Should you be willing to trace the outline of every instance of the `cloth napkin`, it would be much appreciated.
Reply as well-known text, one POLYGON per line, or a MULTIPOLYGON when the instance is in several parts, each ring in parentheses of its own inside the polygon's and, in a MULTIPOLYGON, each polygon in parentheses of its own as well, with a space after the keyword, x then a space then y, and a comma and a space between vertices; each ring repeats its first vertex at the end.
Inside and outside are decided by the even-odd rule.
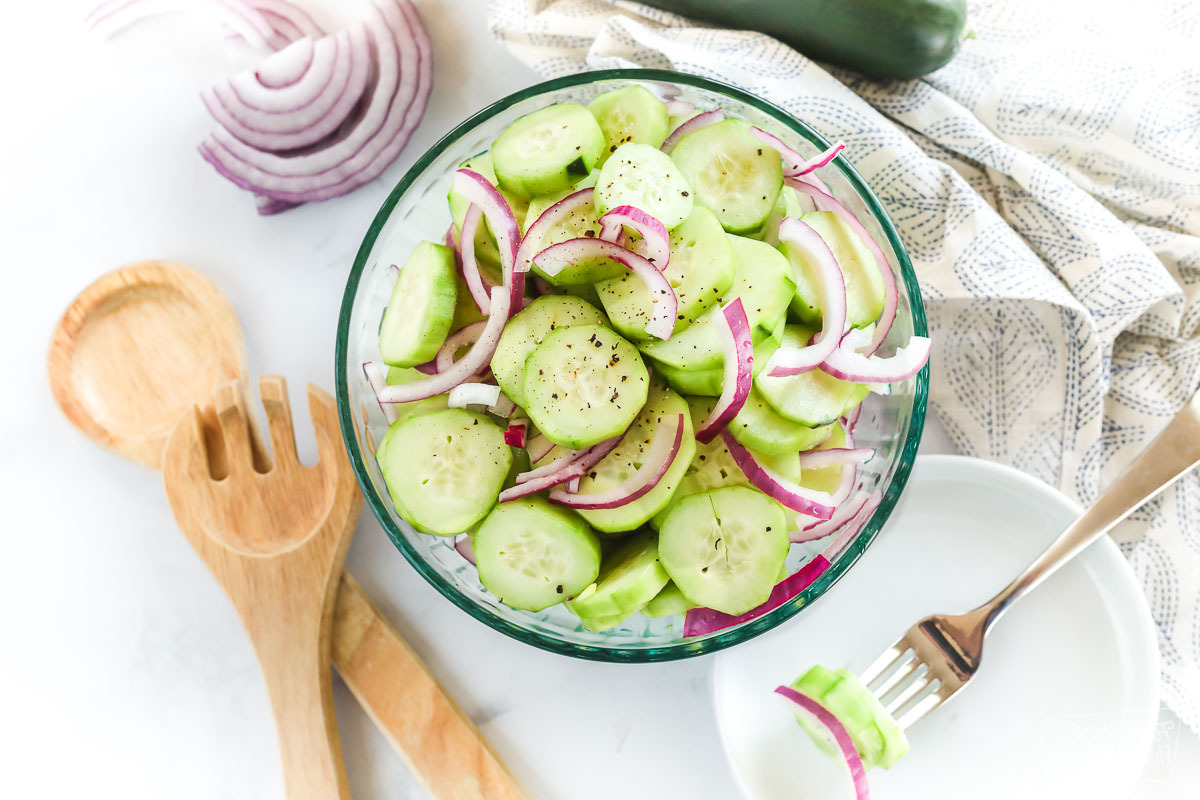
MULTIPOLYGON (((1136 9, 1083 0, 970 2, 968 26, 975 32, 948 66, 919 81, 883 82, 820 66, 763 34, 711 29, 679 16, 623 0, 490 0, 489 25, 497 39, 546 78, 596 68, 639 66, 677 69, 732 83, 781 105, 830 139, 846 142, 846 155, 874 189, 899 229, 919 276, 934 340, 931 407, 961 453, 1009 463, 1088 505, 1200 386, 1200 61, 1200 3, 1143 0, 1136 9)), ((1143 584, 1160 638, 1163 699, 1191 729, 1200 733, 1200 475, 1192 474, 1135 514, 1112 534, 1143 584)))

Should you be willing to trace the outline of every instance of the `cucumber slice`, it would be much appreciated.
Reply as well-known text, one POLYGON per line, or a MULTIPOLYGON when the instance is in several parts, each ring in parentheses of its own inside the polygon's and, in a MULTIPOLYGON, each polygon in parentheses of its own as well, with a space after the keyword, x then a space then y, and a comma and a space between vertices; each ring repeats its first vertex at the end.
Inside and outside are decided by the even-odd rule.
MULTIPOLYGON (((684 395, 697 395, 717 397, 721 394, 723 386, 723 367, 704 370, 681 370, 659 362, 656 366, 658 372, 672 388, 684 395)), ((757 375, 777 348, 782 337, 783 327, 782 322, 777 328, 778 336, 765 339, 754 346, 754 358, 752 368, 752 375, 757 375)))
POLYGON ((746 447, 764 454, 779 455, 811 449, 827 439, 832 432, 832 425, 811 427, 794 422, 780 415, 769 406, 757 390, 752 389, 746 403, 728 426, 731 435, 740 443, 746 447))
MULTIPOLYGON (((529 200, 499 187, 494 170, 491 152, 485 151, 460 163, 459 168, 472 170, 487 179, 492 185, 496 186, 513 211, 519 225, 523 224, 529 205, 529 200)), ((461 230, 470 203, 465 197, 451 189, 447 197, 454 225, 461 230)), ((495 248, 495 241, 488 228, 488 235, 491 239, 492 247, 495 248)), ((485 218, 481 230, 488 226, 485 218)))
POLYGON ((688 599, 673 582, 668 582, 666 586, 646 604, 641 613, 649 617, 658 618, 686 613, 690 609, 695 608, 697 604, 688 599))
POLYGON ((500 187, 521 196, 529 198, 566 189, 586 175, 597 165, 605 146, 604 135, 594 116, 583 106, 572 103, 559 103, 542 108, 516 120, 493 142, 492 151, 493 166, 500 187))
POLYGON ((429 360, 436 356, 447 336, 454 316, 457 294, 454 252, 446 246, 422 240, 400 270, 391 297, 382 317, 380 328, 380 350, 384 362, 392 366, 411 367, 429 360))
POLYGON ((597 215, 601 216, 616 207, 627 205, 636 207, 657 219, 669 230, 679 225, 691 214, 694 204, 691 188, 674 161, 655 146, 631 142, 619 146, 602 166, 596 187, 595 200, 597 215))
POLYGON ((481 583, 504 604, 510 607, 530 611, 539 611, 584 591, 598 576, 600 564, 600 544, 597 536, 577 515, 552 505, 543 498, 534 496, 497 505, 471 539, 481 583))
MULTIPOLYGON (((787 377, 771 377, 764 370, 754 380, 754 386, 768 405, 780 415, 799 424, 814 427, 830 424, 860 403, 869 393, 868 385, 845 382, 828 375, 819 368, 801 374, 787 377)), ((804 347, 811 335, 804 329, 790 325, 785 328, 782 347, 804 347)))
MULTIPOLYGON (((729 239, 737 259, 733 284, 717 304, 741 298, 751 327, 752 339, 756 344, 773 335, 786 314, 787 304, 794 292, 791 266, 779 251, 767 244, 743 237, 730 235, 729 239)), ((642 352, 659 362, 680 369, 719 369, 723 364, 723 353, 716 315, 720 310, 714 306, 693 324, 665 341, 651 341, 639 345, 642 352)))
POLYGON ((595 98, 587 107, 596 118, 605 137, 605 148, 601 159, 601 163, 622 144, 636 142, 660 148, 669 132, 668 125, 669 116, 665 104, 642 86, 634 86, 608 91, 595 98))
POLYGON ((727 231, 734 233, 754 231, 762 226, 775 205, 783 181, 781 160, 777 152, 756 139, 749 133, 749 124, 742 120, 732 118, 703 128, 680 139, 670 155, 687 181, 694 189, 696 202, 713 211, 727 231))
MULTIPOLYGON (((843 470, 847 468, 844 464, 816 469, 808 469, 804 470, 798 483, 806 488, 832 494, 839 486, 843 470)), ((828 439, 813 448, 819 450, 844 447, 847 439, 846 432, 841 422, 836 422, 831 426, 832 430, 828 439)))
MULTIPOLYGON (((447 409, 448 394, 441 394, 433 397, 406 403, 393 404, 396 417, 392 424, 418 414, 447 409)), ((386 382, 390 385, 401 385, 424 379, 428 376, 413 368, 401 367, 389 367, 386 376, 386 382)))
POLYGON ((582 324, 603 324, 604 316, 596 307, 579 298, 552 295, 538 298, 508 321, 491 359, 492 372, 504 393, 521 408, 527 407, 524 388, 526 360, 547 335, 558 328, 582 324))
MULTIPOLYGON (((815 665, 791 685, 799 691, 815 699, 842 723, 858 751, 866 770, 876 765, 889 769, 909 748, 907 738, 894 719, 854 674, 844 669, 834 671, 815 665)), ((824 732, 814 731, 802 722, 802 726, 819 745, 828 740, 824 732)))
POLYGON ((673 115, 669 117, 668 124, 669 132, 672 132, 682 124, 704 112, 699 109, 694 109, 682 115, 673 115))
POLYGON ((456 275, 456 299, 454 313, 450 328, 451 333, 455 332, 468 325, 484 319, 461 275, 456 275))
MULTIPOLYGON (((536 265, 531 266, 533 272, 554 286, 573 286, 611 279, 629 271, 623 266, 606 257, 578 260, 551 277, 536 265)), ((579 207, 549 230, 542 243, 543 248, 574 238, 599 236, 601 229, 593 203, 589 202, 579 207)), ((527 226, 533 224, 542 213, 553 205, 576 191, 594 186, 599 172, 594 170, 587 178, 569 189, 561 192, 541 196, 530 201, 529 212, 526 218, 527 226)))
POLYGON ((742 614, 760 605, 768 599, 788 553, 789 541, 784 514, 779 505, 757 490, 741 486, 730 486, 686 497, 674 506, 663 522, 659 537, 660 558, 671 578, 685 595, 699 604, 732 615, 742 614))
POLYGON ((495 504, 512 462, 512 451, 504 441, 503 431, 484 414, 458 409, 448 409, 411 416, 390 426, 375 454, 398 514, 420 532, 443 536, 456 535, 480 521, 495 504))
POLYGON ((538 430, 552 442, 575 449, 585 448, 622 433, 637 416, 647 398, 649 377, 637 349, 604 325, 581 325, 555 329, 546 335, 525 361, 524 384, 525 409, 538 430))
MULTIPOLYGON (((652 387, 642 410, 618 446, 587 475, 581 479, 580 493, 599 492, 617 484, 632 475, 643 464, 644 452, 652 440, 661 418, 679 413, 688 414, 688 406, 679 395, 656 382, 652 387)), ((612 532, 633 530, 644 524, 667 505, 687 470, 696 452, 692 422, 689 414, 685 419, 684 437, 679 452, 661 480, 650 492, 631 503, 614 509, 584 510, 579 512, 591 525, 601 531, 612 532)))
MULTIPOLYGON (((736 271, 736 260, 733 246, 714 215, 703 207, 696 207, 684 222, 670 234, 670 261, 663 271, 674 289, 678 303, 676 333, 684 330, 719 300, 721 295, 732 286, 736 271)), ((615 328, 630 340, 643 341, 652 338, 644 331, 653 309, 651 294, 644 281, 623 268, 621 275, 596 287, 606 312, 615 328)))
MULTIPOLYGON (((884 285, 873 255, 854 231, 833 212, 809 212, 800 215, 799 219, 813 228, 827 244, 840 266, 846 284, 847 304, 847 320, 852 327, 861 328, 875 321, 882 312, 885 294, 884 285)), ((780 250, 793 265, 796 290, 790 306, 792 314, 801 321, 819 328, 821 317, 818 293, 811 268, 794 247, 785 241, 780 243, 780 250)))
POLYGON ((781 189, 775 205, 767 219, 759 229, 751 237, 766 242, 774 246, 778 244, 778 233, 780 224, 785 217, 799 218, 801 214, 806 213, 812 206, 811 202, 805 203, 797 190, 785 184, 781 189))
POLYGON ((584 620, 615 619, 620 622, 638 611, 661 591, 670 579, 659 560, 656 536, 651 532, 640 532, 623 541, 618 549, 604 558, 598 579, 566 604, 568 609, 584 620))

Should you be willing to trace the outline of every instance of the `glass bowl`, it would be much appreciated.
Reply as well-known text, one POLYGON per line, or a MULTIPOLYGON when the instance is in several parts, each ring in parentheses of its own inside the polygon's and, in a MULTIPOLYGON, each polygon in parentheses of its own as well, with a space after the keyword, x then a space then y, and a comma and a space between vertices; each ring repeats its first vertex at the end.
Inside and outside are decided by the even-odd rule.
MULTIPOLYGON (((426 152, 396 185, 371 223, 349 274, 339 318, 336 345, 336 393, 341 426, 354 469, 370 507, 391 540, 416 570, 449 600, 474 617, 501 632, 535 647, 580 658, 617 662, 664 661, 706 654, 745 641, 786 621, 822 595, 857 561, 890 515, 911 471, 923 426, 928 392, 928 366, 916 378, 894 386, 890 395, 870 395, 854 431, 857 445, 876 448, 876 456, 860 470, 859 489, 884 491, 883 500, 866 525, 816 581, 797 597, 757 619, 704 636, 684 639, 682 617, 652 619, 636 614, 622 625, 600 633, 589 632, 561 605, 536 613, 508 609, 482 588, 475 569, 453 549, 452 540, 418 533, 396 513, 374 456, 374 444, 381 441, 387 425, 362 372, 363 362, 378 359, 378 326, 394 282, 388 267, 402 263, 420 239, 441 241, 449 221, 446 199, 452 173, 461 161, 490 147, 491 142, 513 120, 553 102, 586 103, 601 92, 639 83, 665 99, 688 100, 703 109, 719 107, 776 135, 808 157, 828 147, 826 140, 781 108, 734 87, 689 74, 658 70, 618 69, 584 73, 541 83, 502 99, 470 117, 426 152)), ((918 285, 909 259, 888 216, 866 184, 843 157, 821 172, 835 196, 861 219, 898 269, 899 311, 883 351, 928 331, 918 285)), ((793 546, 787 563, 792 572, 820 551, 821 542, 793 546)))

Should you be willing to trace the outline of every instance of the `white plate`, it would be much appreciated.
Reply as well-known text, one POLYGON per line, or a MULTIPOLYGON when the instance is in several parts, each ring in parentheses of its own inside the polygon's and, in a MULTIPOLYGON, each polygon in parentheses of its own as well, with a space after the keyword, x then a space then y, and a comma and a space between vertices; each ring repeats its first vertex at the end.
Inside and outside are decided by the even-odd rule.
MULTIPOLYGON (((981 670, 962 694, 908 731, 912 750, 889 771, 874 769, 869 776, 875 798, 1127 798, 1149 753, 1158 707, 1158 649, 1144 594, 1117 547, 1106 536, 1013 606, 989 635, 981 670)), ((929 613, 962 611, 980 604, 1012 578, 1081 512, 1078 506, 1052 488, 1011 468, 957 456, 923 456, 918 460, 907 490, 884 531, 848 574, 808 610, 775 631, 718 655, 714 672, 716 714, 726 754, 745 795, 754 800, 853 797, 846 769, 814 749, 774 690, 814 664, 860 672, 907 627, 929 613)))

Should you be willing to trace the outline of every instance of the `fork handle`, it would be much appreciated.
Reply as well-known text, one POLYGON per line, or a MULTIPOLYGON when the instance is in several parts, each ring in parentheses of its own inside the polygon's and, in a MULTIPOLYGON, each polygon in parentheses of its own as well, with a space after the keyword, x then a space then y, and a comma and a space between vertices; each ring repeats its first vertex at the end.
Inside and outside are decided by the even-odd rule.
POLYGON ((985 631, 1000 617, 1007 607, 1124 519, 1135 510, 1200 464, 1200 395, 1196 395, 1089 508, 1031 563, 1029 567, 991 600, 971 613, 981 615, 985 631))

